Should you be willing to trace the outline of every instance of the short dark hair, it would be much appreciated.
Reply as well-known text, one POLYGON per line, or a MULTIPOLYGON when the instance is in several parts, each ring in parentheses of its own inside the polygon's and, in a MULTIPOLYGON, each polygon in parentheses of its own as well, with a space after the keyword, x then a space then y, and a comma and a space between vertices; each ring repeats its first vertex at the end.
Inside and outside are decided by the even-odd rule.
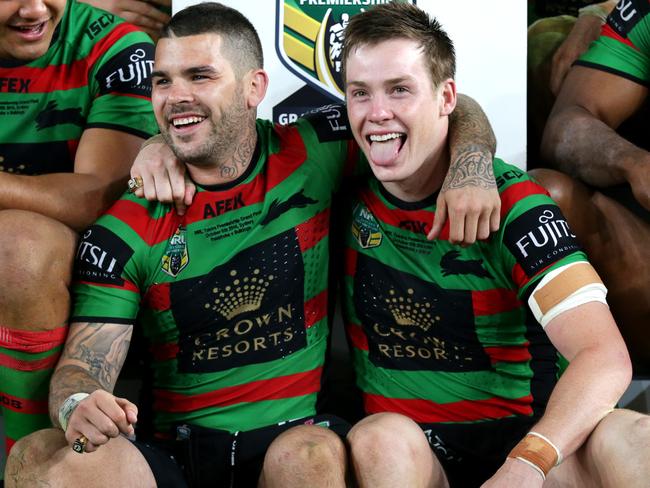
POLYGON ((212 33, 221 35, 228 58, 233 64, 233 68, 239 77, 251 69, 258 69, 263 67, 263 52, 258 33, 250 21, 237 10, 216 2, 205 2, 190 6, 176 13, 162 29, 161 38, 180 37, 212 33))
POLYGON ((350 54, 356 49, 364 44, 371 45, 394 39, 407 39, 415 41, 421 46, 434 86, 449 78, 455 78, 455 50, 452 42, 438 21, 419 8, 409 3, 393 3, 382 4, 353 16, 350 20, 345 31, 343 54, 344 66, 343 74, 345 80, 345 64, 350 54))

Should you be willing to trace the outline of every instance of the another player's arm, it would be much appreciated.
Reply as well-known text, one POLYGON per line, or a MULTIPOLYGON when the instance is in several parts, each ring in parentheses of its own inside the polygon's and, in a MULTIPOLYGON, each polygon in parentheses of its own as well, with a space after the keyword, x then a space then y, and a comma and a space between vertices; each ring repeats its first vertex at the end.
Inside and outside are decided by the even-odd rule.
POLYGON ((57 173, 34 176, 18 175, 0 172, 0 209, 18 209, 36 212, 59 221, 76 230, 81 230, 95 221, 124 190, 130 166, 138 152, 143 139, 137 136, 116 130, 97 128, 90 128, 85 130, 80 140, 76 155, 73 173, 57 173))
POLYGON ((478 103, 468 96, 459 93, 456 108, 450 117, 449 132, 450 167, 439 194, 435 222, 429 235, 430 239, 437 237, 449 212, 450 224, 450 242, 470 244, 477 239, 486 239, 490 233, 498 230, 500 217, 500 200, 493 172, 492 160, 496 149, 496 140, 488 119, 478 103))
POLYGON ((157 40, 163 25, 170 21, 170 16, 159 9, 158 6, 167 7, 171 7, 171 0, 81 0, 82 2, 90 4, 98 8, 112 12, 129 22, 137 26, 150 35, 155 40, 157 40))
POLYGON ((49 410, 53 423, 61 427, 59 420, 60 410, 66 399, 77 393, 86 393, 90 395, 81 401, 69 417, 66 432, 66 438, 70 444, 82 434, 90 440, 85 450, 89 452, 121 433, 128 435, 133 435, 133 425, 137 419, 137 407, 127 400, 113 396, 112 392, 127 354, 133 329, 132 325, 105 323, 75 322, 71 325, 63 352, 50 382, 49 410))
MULTIPOLYGON (((633 186, 638 178, 650 180, 650 153, 632 144, 617 134, 615 130, 620 124, 638 110, 647 98, 648 90, 645 86, 622 77, 603 71, 576 65, 569 73, 563 84, 546 126, 542 142, 541 153, 543 158, 560 169, 594 186, 606 186, 630 181, 633 186)), ((645 185, 650 186, 650 181, 645 185)))

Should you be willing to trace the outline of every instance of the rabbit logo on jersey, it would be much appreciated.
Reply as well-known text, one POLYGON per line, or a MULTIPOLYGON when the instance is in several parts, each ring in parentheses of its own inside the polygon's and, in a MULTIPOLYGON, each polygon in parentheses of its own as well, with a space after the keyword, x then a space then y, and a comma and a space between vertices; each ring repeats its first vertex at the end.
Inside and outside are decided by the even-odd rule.
MULTIPOLYGON (((345 29, 351 16, 373 6, 402 0, 278 0, 276 20, 276 49, 281 62, 293 73, 307 83, 335 100, 344 100, 342 76, 342 49, 345 29)), ((402 3, 416 3, 412 1, 402 3)))

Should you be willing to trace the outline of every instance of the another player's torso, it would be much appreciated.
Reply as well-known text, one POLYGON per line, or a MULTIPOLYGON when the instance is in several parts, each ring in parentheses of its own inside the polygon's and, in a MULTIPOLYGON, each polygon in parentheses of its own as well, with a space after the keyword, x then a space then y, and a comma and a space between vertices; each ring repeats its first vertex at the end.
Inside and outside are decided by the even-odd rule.
POLYGON ((127 110, 116 108, 121 120, 111 120, 111 112, 91 114, 91 108, 97 96, 111 92, 111 79, 114 86, 120 84, 120 93, 133 98, 131 102, 117 95, 111 103, 121 107, 149 103, 150 89, 148 78, 152 68, 152 45, 142 33, 129 34, 138 42, 130 42, 128 51, 114 57, 97 70, 98 61, 118 39, 134 31, 134 27, 121 22, 116 16, 70 0, 55 34, 51 47, 41 58, 27 64, 18 65, 0 60, 0 115, 4 123, 0 126, 0 171, 29 175, 72 171, 76 150, 82 133, 88 126, 109 127, 131 126, 136 134, 138 127, 145 137, 153 129, 153 118, 147 121, 136 115, 136 120, 127 120, 132 116, 127 110), (125 82, 134 86, 125 92, 125 82))
MULTIPOLYGON (((435 212, 435 199, 412 206, 392 200, 374 179, 360 195, 353 210, 346 255, 344 307, 348 332, 355 350, 355 365, 367 412, 399 411, 421 422, 470 422, 519 415, 531 415, 546 399, 556 376, 556 354, 543 331, 529 312, 516 281, 524 288, 528 280, 510 248, 519 246, 530 254, 529 271, 533 275, 547 258, 536 259, 534 253, 560 251, 559 257, 568 255, 577 249, 562 249, 564 236, 550 236, 547 229, 529 225, 526 204, 519 203, 516 212, 522 218, 502 223, 506 231, 467 248, 451 245, 445 238, 431 242, 425 239, 435 212)), ((530 205, 544 204, 546 196, 518 170, 502 164, 495 166, 505 206, 510 199, 504 192, 534 191, 530 205)))
MULTIPOLYGON (((296 128, 278 128, 279 137, 268 124, 259 123, 260 140, 254 162, 236 184, 207 189, 201 187, 186 215, 181 218, 167 207, 158 205, 153 216, 135 200, 121 200, 110 212, 114 217, 104 217, 100 222, 110 228, 126 224, 137 233, 131 246, 125 241, 125 253, 140 246, 135 241, 146 241, 148 255, 137 260, 146 264, 144 269, 127 268, 143 297, 140 318, 154 358, 154 406, 157 431, 164 431, 173 424, 185 422, 227 430, 247 430, 315 413, 316 396, 319 391, 328 333, 328 252, 331 197, 340 175, 337 162, 328 169, 313 137, 301 135, 296 128)), ((129 316, 132 300, 119 315, 129 316)), ((103 232, 102 227, 94 226, 91 232, 103 232)), ((130 284, 113 283, 126 290, 130 284)), ((97 273, 95 264, 86 272, 97 273)), ((113 250, 121 246, 113 242, 113 250)))

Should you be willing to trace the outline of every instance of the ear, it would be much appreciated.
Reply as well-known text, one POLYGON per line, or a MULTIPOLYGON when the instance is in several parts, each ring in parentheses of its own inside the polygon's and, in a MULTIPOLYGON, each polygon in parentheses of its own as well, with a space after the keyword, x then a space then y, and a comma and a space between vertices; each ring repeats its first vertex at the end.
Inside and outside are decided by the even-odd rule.
POLYGON ((456 107, 457 99, 457 91, 455 81, 450 78, 441 83, 439 89, 440 103, 440 116, 447 116, 451 114, 456 107))
POLYGON ((261 103, 265 96, 267 89, 269 80, 268 75, 263 69, 256 69, 248 72, 244 78, 244 85, 247 108, 256 108, 261 103))

